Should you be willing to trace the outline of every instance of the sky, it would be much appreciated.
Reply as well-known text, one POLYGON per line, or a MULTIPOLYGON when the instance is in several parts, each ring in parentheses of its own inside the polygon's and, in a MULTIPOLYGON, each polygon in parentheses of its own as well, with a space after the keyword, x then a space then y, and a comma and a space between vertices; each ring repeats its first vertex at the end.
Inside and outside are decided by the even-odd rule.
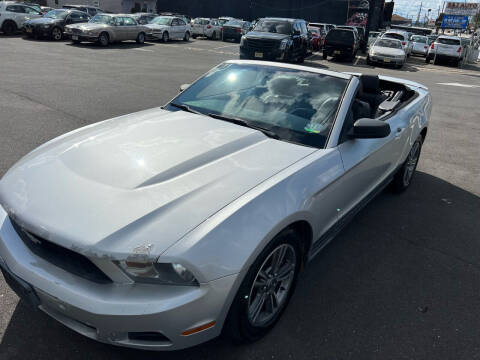
MULTIPOLYGON (((399 15, 405 17, 416 19, 421 3, 423 3, 421 16, 420 19, 423 20, 426 13, 428 9, 432 9, 431 13, 430 18, 437 18, 439 6, 441 9, 443 5, 444 0, 394 0, 395 4, 394 9, 394 13, 399 15)), ((479 2, 479 0, 468 0, 465 2, 479 2)), ((458 1, 460 0, 449 0, 452 1, 458 1)), ((464 2, 464 0, 460 1, 464 2)))

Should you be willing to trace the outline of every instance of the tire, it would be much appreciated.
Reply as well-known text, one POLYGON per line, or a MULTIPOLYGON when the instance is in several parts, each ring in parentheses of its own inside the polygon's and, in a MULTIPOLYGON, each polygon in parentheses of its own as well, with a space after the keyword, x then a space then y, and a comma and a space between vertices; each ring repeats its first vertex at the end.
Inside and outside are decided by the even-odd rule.
POLYGON ((165 44, 166 43, 169 41, 169 35, 167 31, 164 31, 162 35, 162 40, 165 44))
POLYGON ((145 40, 145 33, 141 32, 137 35, 136 42, 138 44, 144 44, 145 40))
POLYGON ((322 56, 324 60, 327 60, 328 54, 324 51, 322 55, 322 56))
POLYGON ((217 40, 217 35, 215 31, 214 30, 210 38, 212 40, 217 40))
POLYGON ((196 35, 192 35, 192 38, 195 39, 198 37, 196 35))
POLYGON ((61 29, 57 27, 54 27, 52 30, 51 35, 51 39, 55 41, 59 41, 62 40, 63 36, 61 29))
POLYGON ((184 36, 183 40, 186 42, 188 42, 190 39, 190 33, 187 31, 184 36))
POLYGON ((425 62, 427 63, 425 64, 430 64, 431 60, 427 55, 425 62))
POLYGON ((437 61, 436 56, 433 60, 433 64, 436 65, 438 65, 438 59, 437 61))
POLYGON ((75 44, 80 44, 81 41, 79 40, 72 40, 72 43, 75 44))
POLYGON ((10 20, 8 20, 4 22, 2 26, 2 32, 7 36, 15 34, 18 31, 17 26, 15 22, 10 20))
POLYGON ((411 183, 420 157, 423 139, 421 134, 415 141, 411 148, 407 158, 395 175, 392 181, 391 186, 394 192, 399 193, 405 191, 409 187, 411 183))
POLYGON ((109 45, 109 37, 108 33, 104 32, 103 32, 99 35, 98 42, 102 47, 105 47, 109 45))
POLYGON ((373 64, 369 57, 370 56, 367 56, 366 61, 367 65, 368 65, 372 66, 373 64))
POLYGON ((225 334, 238 343, 246 343, 258 340, 264 336, 272 329, 283 313, 294 291, 301 263, 300 237, 293 229, 286 229, 276 236, 268 246, 263 250, 249 269, 238 290, 228 314, 224 329, 225 334), (283 259, 286 263, 280 262, 280 270, 285 269, 282 283, 277 283, 279 275, 275 276, 271 270, 274 258, 280 253, 281 249, 285 251, 283 259), (275 298, 277 307, 269 315, 268 306, 271 310, 275 305, 275 298), (259 283, 264 283, 264 286, 253 286, 259 283), (262 278, 261 270, 264 275, 270 274, 262 278), (259 309, 255 304, 261 304, 259 309), (272 292, 277 296, 271 295, 272 292))

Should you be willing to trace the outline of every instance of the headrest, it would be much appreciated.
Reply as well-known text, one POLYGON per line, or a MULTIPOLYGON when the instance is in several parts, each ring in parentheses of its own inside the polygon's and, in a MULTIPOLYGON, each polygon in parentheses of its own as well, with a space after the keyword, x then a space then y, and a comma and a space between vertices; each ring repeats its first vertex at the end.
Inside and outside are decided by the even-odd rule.
POLYGON ((362 88, 364 92, 373 93, 378 93, 380 89, 380 81, 378 75, 361 75, 359 78, 361 85, 362 83, 362 88))

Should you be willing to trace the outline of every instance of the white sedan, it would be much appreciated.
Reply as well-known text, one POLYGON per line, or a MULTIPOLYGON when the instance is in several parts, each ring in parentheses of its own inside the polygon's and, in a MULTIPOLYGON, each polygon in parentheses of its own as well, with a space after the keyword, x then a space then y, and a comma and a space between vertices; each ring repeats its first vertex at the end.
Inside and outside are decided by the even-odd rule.
POLYGON ((183 91, 167 105, 93 124, 54 139, 26 155, 0 179, 0 266, 7 282, 26 302, 87 337, 111 344, 151 350, 173 350, 193 346, 226 333, 237 340, 254 341, 267 334, 276 324, 294 292, 296 281, 305 265, 328 244, 356 213, 389 183, 394 191, 404 191, 411 184, 426 134, 431 110, 431 96, 423 85, 398 78, 345 74, 303 66, 253 61, 230 61, 220 64, 183 91))
POLYGON ((367 55, 367 64, 371 65, 374 63, 378 63, 390 65, 400 68, 406 63, 407 56, 400 40, 393 39, 387 38, 378 38, 373 45, 370 46, 369 51, 367 55))
POLYGON ((190 25, 186 23, 183 19, 173 16, 158 16, 145 26, 151 29, 151 34, 148 35, 148 39, 153 40, 163 40, 163 42, 167 42, 170 40, 180 40, 189 41, 191 34, 191 30, 190 25))

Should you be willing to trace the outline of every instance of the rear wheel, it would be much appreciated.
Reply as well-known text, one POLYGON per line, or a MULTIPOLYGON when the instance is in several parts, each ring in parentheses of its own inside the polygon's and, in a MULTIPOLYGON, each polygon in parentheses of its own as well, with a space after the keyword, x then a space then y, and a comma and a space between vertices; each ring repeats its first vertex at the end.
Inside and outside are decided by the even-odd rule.
POLYGON ((326 52, 324 51, 322 56, 324 60, 326 60, 328 56, 326 52))
POLYGON ((60 41, 62 38, 62 32, 60 28, 56 27, 55 26, 52 30, 51 34, 51 38, 55 41, 60 41))
POLYGON ((213 31, 213 32, 210 39, 212 40, 216 40, 217 39, 217 35, 215 31, 213 31))
POLYGON ((229 312, 224 330, 237 342, 253 342, 266 335, 278 320, 286 307, 294 290, 301 262, 300 239, 297 233, 291 229, 286 229, 279 234, 261 253, 252 265, 240 286, 229 312))
POLYGON ((190 37, 190 33, 187 31, 184 36, 184 39, 183 40, 187 42, 189 41, 190 37))
POLYGON ((195 39, 197 38, 197 35, 192 35, 192 38, 195 39))
POLYGON ((2 30, 5 35, 12 35, 17 31, 17 27, 16 23, 10 20, 6 20, 2 26, 2 30))
POLYGON ((72 40, 72 43, 75 44, 80 44, 81 41, 79 40, 72 40))
POLYGON ((425 62, 427 63, 425 64, 430 64, 431 60, 430 57, 427 56, 425 62))
POLYGON ((141 32, 137 35, 136 42, 139 44, 144 44, 145 40, 145 34, 142 32, 141 32))
POLYGON ((402 166, 395 175, 391 185, 395 192, 402 192, 407 189, 410 185, 414 175, 420 156, 422 145, 423 139, 421 134, 416 140, 412 146, 408 156, 402 166))

